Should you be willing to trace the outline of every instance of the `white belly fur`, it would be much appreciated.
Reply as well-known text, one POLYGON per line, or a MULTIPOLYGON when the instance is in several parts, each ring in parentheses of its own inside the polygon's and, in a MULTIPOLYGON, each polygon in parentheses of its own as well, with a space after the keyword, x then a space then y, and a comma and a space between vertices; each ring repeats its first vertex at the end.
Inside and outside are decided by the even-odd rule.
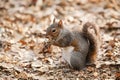
POLYGON ((66 61, 71 65, 70 63, 70 59, 73 51, 74 49, 75 48, 71 46, 69 47, 63 48, 62 58, 66 61))

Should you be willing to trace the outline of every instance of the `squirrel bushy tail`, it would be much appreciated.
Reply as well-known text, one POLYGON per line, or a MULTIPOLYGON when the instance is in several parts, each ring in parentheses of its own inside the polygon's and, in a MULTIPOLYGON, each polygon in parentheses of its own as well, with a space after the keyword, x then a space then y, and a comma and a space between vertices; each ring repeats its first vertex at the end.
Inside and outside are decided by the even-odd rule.
POLYGON ((97 44, 95 36, 91 33, 89 32, 88 28, 92 28, 91 27, 94 29, 96 37, 98 34, 98 32, 95 25, 94 25, 89 22, 88 22, 83 25, 82 33, 83 31, 83 36, 88 39, 90 45, 89 46, 89 50, 86 58, 86 62, 87 64, 91 64, 94 63, 97 56, 97 44))

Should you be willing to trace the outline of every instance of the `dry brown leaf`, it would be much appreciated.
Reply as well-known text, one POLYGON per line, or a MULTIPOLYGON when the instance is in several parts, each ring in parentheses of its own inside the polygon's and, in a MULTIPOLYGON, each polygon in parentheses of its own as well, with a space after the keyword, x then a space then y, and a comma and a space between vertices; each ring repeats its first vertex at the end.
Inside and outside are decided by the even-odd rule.
POLYGON ((23 71, 17 74, 16 72, 16 77, 18 78, 27 79, 29 77, 27 73, 23 71))
POLYGON ((110 59, 113 55, 111 51, 109 49, 106 53, 106 57, 110 57, 110 59))
POLYGON ((89 66, 87 69, 87 71, 91 72, 94 71, 94 68, 89 66))
POLYGON ((110 39, 109 44, 113 49, 115 45, 115 40, 111 40, 110 39))
POLYGON ((37 53, 42 53, 43 51, 42 52, 43 48, 43 45, 44 47, 43 43, 39 43, 35 45, 33 49, 34 53, 39 54, 37 53))
POLYGON ((29 41, 27 45, 29 46, 31 50, 33 50, 36 44, 35 45, 35 41, 31 40, 32 41, 29 41))
POLYGON ((29 14, 26 14, 24 13, 19 12, 15 14, 16 19, 22 21, 29 22, 27 21, 35 22, 36 21, 33 15, 29 14))
POLYGON ((9 42, 5 41, 0 41, 0 48, 4 49, 5 52, 10 50, 11 49, 11 45, 13 45, 9 42))
POLYGON ((94 77, 98 77, 98 72, 95 72, 93 73, 94 77))
POLYGON ((23 45, 28 45, 26 44, 28 43, 23 40, 21 40, 17 41, 23 45))
POLYGON ((116 72, 115 76, 116 78, 116 80, 119 80, 120 78, 120 72, 116 72))

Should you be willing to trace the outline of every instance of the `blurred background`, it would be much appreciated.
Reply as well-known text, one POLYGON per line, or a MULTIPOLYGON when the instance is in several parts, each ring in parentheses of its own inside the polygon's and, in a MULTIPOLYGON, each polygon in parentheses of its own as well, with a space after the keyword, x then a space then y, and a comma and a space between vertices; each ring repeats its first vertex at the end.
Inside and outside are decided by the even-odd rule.
POLYGON ((113 80, 119 80, 120 78, 120 0, 0 0, 0 80, 84 80, 88 79, 95 80, 93 79, 100 80, 110 79, 113 80), (86 22, 90 22, 94 24, 100 28, 100 33, 102 41, 102 45, 98 55, 98 60, 97 65, 96 67, 92 66, 87 67, 86 70, 80 71, 74 71, 69 68, 63 63, 61 63, 61 49, 57 47, 54 46, 53 45, 51 49, 50 46, 46 44, 46 40, 44 36, 46 28, 51 24, 54 18, 56 18, 56 21, 60 19, 63 20, 64 24, 68 29, 72 29, 74 28, 79 29, 86 22))

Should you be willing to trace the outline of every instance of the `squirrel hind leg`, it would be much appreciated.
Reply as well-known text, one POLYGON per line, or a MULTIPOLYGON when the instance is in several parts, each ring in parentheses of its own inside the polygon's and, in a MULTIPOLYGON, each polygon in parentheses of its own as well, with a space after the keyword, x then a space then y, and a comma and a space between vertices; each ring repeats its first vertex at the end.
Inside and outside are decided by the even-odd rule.
POLYGON ((70 61, 71 67, 75 70, 83 70, 81 69, 85 68, 85 60, 83 54, 82 54, 79 52, 74 51, 72 54, 71 59, 70 57, 70 61))

